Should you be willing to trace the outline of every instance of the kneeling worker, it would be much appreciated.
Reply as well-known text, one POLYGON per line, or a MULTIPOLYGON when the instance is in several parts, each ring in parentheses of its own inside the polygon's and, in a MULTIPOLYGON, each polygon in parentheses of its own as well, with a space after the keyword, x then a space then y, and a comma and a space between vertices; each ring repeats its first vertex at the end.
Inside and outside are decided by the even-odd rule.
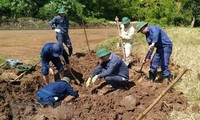
POLYGON ((126 85, 128 83, 129 77, 129 73, 128 68, 124 62, 120 57, 115 54, 110 52, 109 50, 105 48, 102 48, 97 51, 97 56, 99 59, 100 63, 94 70, 90 75, 86 83, 86 87, 88 87, 91 82, 95 84, 99 84, 102 78, 104 78, 109 87, 106 88, 111 88, 116 87, 122 85, 126 85))
POLYGON ((55 103, 58 102, 62 101, 67 102, 75 99, 79 96, 77 92, 74 91, 72 87, 71 87, 69 83, 70 81, 71 80, 67 77, 62 78, 61 80, 57 80, 56 82, 49 83, 49 84, 39 89, 39 90, 36 96, 37 96, 37 101, 44 106, 46 105, 50 105, 54 106, 55 103))

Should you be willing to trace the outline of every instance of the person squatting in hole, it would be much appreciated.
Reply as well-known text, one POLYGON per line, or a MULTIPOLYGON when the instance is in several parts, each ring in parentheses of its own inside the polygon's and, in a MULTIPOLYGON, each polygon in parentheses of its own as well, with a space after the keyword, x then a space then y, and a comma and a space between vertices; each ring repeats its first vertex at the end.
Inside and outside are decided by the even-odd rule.
POLYGON ((79 97, 78 93, 74 91, 72 87, 71 87, 69 83, 70 81, 71 80, 67 77, 64 77, 60 80, 56 80, 56 82, 53 82, 49 84, 44 86, 45 87, 40 88, 36 95, 37 100, 42 106, 51 105, 53 108, 55 104, 57 102, 63 101, 62 102, 64 103, 74 100, 79 97))
POLYGON ((90 75, 87 81, 86 82, 86 87, 87 87, 91 84, 89 83, 93 83, 97 85, 103 80, 104 77, 106 84, 107 82, 107 86, 104 88, 108 89, 104 91, 106 91, 115 87, 122 86, 126 86, 128 82, 129 78, 129 73, 128 68, 122 59, 118 56, 113 53, 111 53, 108 49, 104 48, 100 48, 97 52, 97 56, 99 59, 100 63, 93 71, 90 75))

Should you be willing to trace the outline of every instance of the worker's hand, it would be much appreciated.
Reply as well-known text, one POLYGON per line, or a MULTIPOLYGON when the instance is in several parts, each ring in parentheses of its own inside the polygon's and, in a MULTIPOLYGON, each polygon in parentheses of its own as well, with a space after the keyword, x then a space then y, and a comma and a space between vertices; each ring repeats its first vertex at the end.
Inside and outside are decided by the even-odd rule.
POLYGON ((53 69, 51 68, 49 68, 49 70, 50 74, 55 75, 55 73, 53 69))
POLYGON ((153 44, 149 45, 149 50, 153 50, 154 48, 155 43, 151 43, 153 44))
POLYGON ((65 103, 73 101, 75 98, 76 97, 70 95, 68 96, 64 99, 64 102, 67 102, 65 103))
POLYGON ((142 62, 143 64, 146 63, 146 59, 145 58, 142 62))
POLYGON ((91 80, 90 76, 86 82, 86 87, 88 87, 89 86, 92 79, 91 80))
POLYGON ((59 29, 54 29, 54 31, 59 33, 61 30, 59 29))
POLYGON ((71 65, 69 64, 64 65, 70 70, 71 69, 71 65))
POLYGON ((96 83, 94 82, 98 79, 98 75, 95 75, 92 79, 92 83, 96 83))

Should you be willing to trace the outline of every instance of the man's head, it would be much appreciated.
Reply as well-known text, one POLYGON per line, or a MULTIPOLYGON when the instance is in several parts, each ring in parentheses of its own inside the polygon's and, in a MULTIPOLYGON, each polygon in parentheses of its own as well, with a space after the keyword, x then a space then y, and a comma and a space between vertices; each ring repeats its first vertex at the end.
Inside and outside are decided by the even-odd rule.
POLYGON ((56 43, 54 43, 52 49, 52 53, 53 57, 57 57, 61 56, 63 52, 63 48, 60 44, 56 43))
POLYGON ((146 29, 148 25, 148 22, 146 22, 142 21, 138 23, 136 27, 138 33, 139 32, 140 32, 144 34, 147 32, 147 29, 146 29))
POLYGON ((60 80, 67 82, 68 84, 70 82, 70 78, 68 77, 64 77, 60 80))
POLYGON ((100 48, 97 52, 96 54, 99 59, 103 61, 107 61, 109 58, 110 53, 111 53, 108 49, 104 48, 100 48))
POLYGON ((66 9, 63 7, 59 9, 58 14, 61 16, 65 16, 67 14, 68 10, 64 10, 66 9))
POLYGON ((122 20, 122 25, 123 23, 126 28, 130 23, 131 20, 127 17, 123 17, 122 20))

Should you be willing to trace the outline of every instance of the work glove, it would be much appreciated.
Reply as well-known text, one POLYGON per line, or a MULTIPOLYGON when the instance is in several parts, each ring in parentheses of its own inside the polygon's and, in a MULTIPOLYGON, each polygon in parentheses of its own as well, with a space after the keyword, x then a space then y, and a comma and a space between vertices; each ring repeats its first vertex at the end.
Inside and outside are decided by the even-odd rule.
POLYGON ((55 73, 53 69, 51 68, 49 68, 49 70, 50 74, 55 75, 55 73))
POLYGON ((54 97, 55 101, 59 100, 58 99, 58 97, 54 97))
POLYGON ((95 75, 92 79, 92 80, 93 85, 98 78, 98 75, 95 75))
POLYGON ((91 80, 90 76, 86 82, 86 87, 88 87, 89 86, 92 79, 91 80))
POLYGON ((59 33, 61 30, 59 29, 54 29, 54 31, 59 33))

